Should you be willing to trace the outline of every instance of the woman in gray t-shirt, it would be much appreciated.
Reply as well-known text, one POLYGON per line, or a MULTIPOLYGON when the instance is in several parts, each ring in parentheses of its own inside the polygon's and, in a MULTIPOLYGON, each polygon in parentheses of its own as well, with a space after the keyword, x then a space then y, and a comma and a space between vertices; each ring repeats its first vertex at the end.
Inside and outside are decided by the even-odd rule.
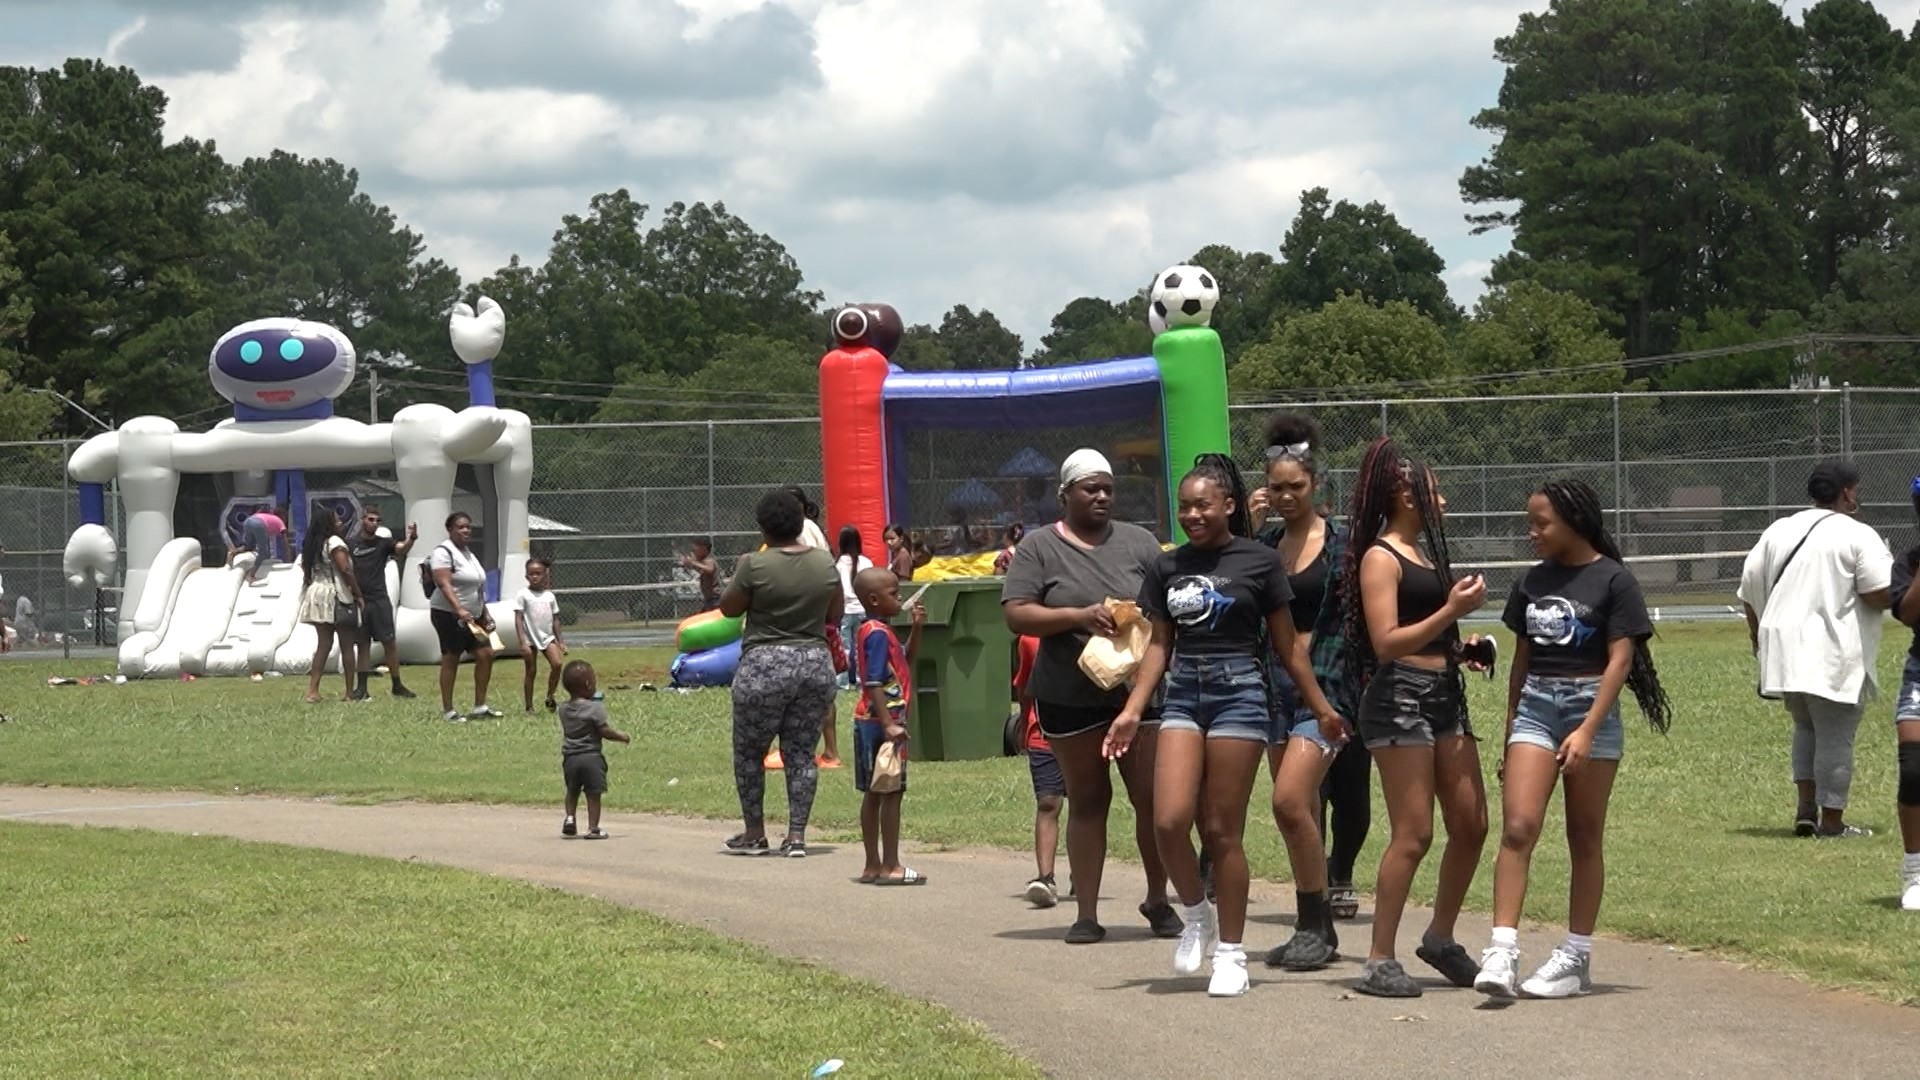
POLYGON ((806 518, 801 500, 788 491, 775 491, 762 498, 756 512, 766 547, 742 557, 720 601, 720 612, 729 618, 746 616, 741 659, 731 687, 733 714, 733 765, 745 829, 724 842, 729 853, 760 855, 770 853, 764 821, 765 755, 770 744, 777 739, 783 757, 788 796, 788 830, 779 852, 789 857, 804 857, 806 831, 817 782, 814 751, 835 696, 835 676, 826 641, 826 626, 841 619, 844 597, 832 556, 802 539, 806 518))
MULTIPOLYGON (((1084 448, 1069 456, 1059 474, 1063 520, 1025 535, 1014 553, 1003 586, 1003 608, 1008 625, 1016 634, 1038 638, 1039 646, 1029 688, 1035 699, 1037 720, 1057 759, 1072 809, 1067 828, 1067 851, 1079 915, 1065 938, 1069 944, 1090 944, 1105 937, 1096 915, 1107 844, 1107 819, 1113 793, 1110 764, 1102 749, 1107 731, 1127 700, 1127 686, 1103 691, 1079 670, 1078 657, 1093 634, 1112 634, 1115 626, 1103 603, 1109 598, 1131 600, 1138 596, 1147 566, 1162 552, 1160 544, 1145 528, 1110 520, 1115 483, 1110 464, 1099 452, 1084 448)), ((1146 898, 1139 909, 1158 937, 1178 937, 1184 925, 1168 902, 1166 878, 1153 833, 1152 793, 1157 721, 1147 721, 1117 764, 1136 817, 1136 841, 1147 880, 1146 898)))

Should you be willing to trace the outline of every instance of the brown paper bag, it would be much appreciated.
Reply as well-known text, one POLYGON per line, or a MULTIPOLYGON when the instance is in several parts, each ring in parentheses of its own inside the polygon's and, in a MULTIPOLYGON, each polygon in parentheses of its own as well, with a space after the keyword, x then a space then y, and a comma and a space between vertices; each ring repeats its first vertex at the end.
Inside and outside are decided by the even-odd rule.
POLYGON ((901 790, 904 776, 904 764, 899 755, 896 742, 888 739, 877 750, 873 769, 868 788, 870 792, 882 794, 892 793, 901 790))
POLYGON ((1128 681, 1140 665, 1151 637, 1151 626, 1135 602, 1109 598, 1105 603, 1118 629, 1113 637, 1093 636, 1079 657, 1078 666, 1101 690, 1112 690, 1128 681))

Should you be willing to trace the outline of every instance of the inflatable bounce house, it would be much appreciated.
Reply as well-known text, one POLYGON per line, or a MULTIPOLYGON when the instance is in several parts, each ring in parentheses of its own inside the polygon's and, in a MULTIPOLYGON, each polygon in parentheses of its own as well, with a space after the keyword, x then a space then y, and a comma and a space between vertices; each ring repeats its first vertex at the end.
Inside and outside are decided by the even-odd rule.
MULTIPOLYGON (((248 514, 280 505, 290 509, 287 538, 295 555, 312 509, 323 506, 348 515, 343 528, 358 528, 359 499, 350 491, 309 491, 308 471, 391 468, 404 506, 403 522, 417 523, 420 535, 403 568, 388 566, 388 592, 395 604, 399 657, 381 657, 381 662, 437 663, 439 651, 416 568, 444 538, 459 469, 470 468, 479 488, 490 606, 524 586, 533 462, 530 418, 495 406, 490 365, 505 341, 505 314, 493 300, 481 297, 477 310, 461 303, 450 316, 451 343, 467 369, 470 406, 458 412, 433 403, 402 407, 390 423, 368 424, 334 415, 333 400, 353 382, 357 354, 346 335, 331 326, 289 318, 262 319, 235 327, 214 344, 207 369, 217 391, 234 404, 234 415, 205 433, 184 432, 169 418, 138 417, 81 445, 68 464, 80 492, 82 524, 67 543, 63 568, 73 585, 99 588, 110 582, 121 548, 107 527, 105 486, 116 483, 124 510, 126 570, 118 624, 119 672, 128 677, 305 673, 311 665, 316 633, 296 618, 304 579, 297 563, 278 562, 258 580, 249 580, 254 556, 243 552, 231 568, 196 537, 175 535, 176 521, 192 518, 181 505, 182 477, 215 475, 234 493, 221 511, 220 529, 231 542, 248 514)), ((503 637, 511 637, 514 621, 502 606, 493 611, 503 637)))
MULTIPOLYGON (((849 522, 860 530, 868 557, 885 566, 884 524, 910 520, 908 484, 909 435, 926 430, 1026 431, 1063 425, 1139 422, 1160 427, 1166 519, 1178 542, 1177 482, 1200 453, 1230 451, 1224 350, 1209 321, 1220 294, 1213 275, 1196 266, 1175 266, 1157 275, 1149 291, 1149 323, 1155 334, 1151 356, 1025 370, 908 372, 889 362, 903 332, 900 317, 886 305, 850 305, 833 313, 836 346, 821 360, 821 406, 825 502, 836 525, 849 522)), ((989 573, 991 558, 972 572, 989 573)))
MULTIPOLYGON (((833 525, 852 524, 860 531, 867 556, 882 567, 889 561, 882 533, 887 522, 910 521, 908 482, 909 435, 930 430, 1025 431, 1074 424, 1157 424, 1163 438, 1150 456, 1160 463, 1165 516, 1176 542, 1181 541, 1176 510, 1178 481, 1200 453, 1231 453, 1224 349, 1209 322, 1220 295, 1214 277, 1203 268, 1181 265, 1157 274, 1149 290, 1148 321, 1154 333, 1153 356, 1025 370, 908 372, 889 361, 905 330, 896 310, 884 304, 849 304, 832 313, 835 343, 820 364, 821 423, 826 506, 833 525)), ((741 620, 724 618, 716 610, 688 618, 678 628, 674 686, 728 685, 738 664, 741 620)), ((977 555, 936 558, 915 580, 991 575, 994 551, 977 555)))

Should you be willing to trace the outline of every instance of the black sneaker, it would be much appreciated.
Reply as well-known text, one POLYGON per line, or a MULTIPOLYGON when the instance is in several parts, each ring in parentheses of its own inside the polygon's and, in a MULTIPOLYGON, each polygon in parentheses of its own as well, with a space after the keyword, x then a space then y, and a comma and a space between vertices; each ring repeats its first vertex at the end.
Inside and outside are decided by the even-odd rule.
POLYGON ((1152 934, 1157 938, 1169 939, 1180 937, 1184 929, 1184 922, 1169 903, 1163 902, 1156 905, 1142 903, 1138 908, 1139 913, 1149 924, 1152 934))
POLYGON ((1091 919, 1079 919, 1071 926, 1064 939, 1068 945, 1083 945, 1097 943, 1104 939, 1106 932, 1103 926, 1091 919))
POLYGON ((1416 998, 1423 995, 1422 987, 1408 976, 1399 961, 1389 959, 1368 963, 1362 979, 1353 987, 1356 992, 1370 996, 1386 998, 1416 998))
POLYGON ((412 700, 416 698, 415 694, 403 685, 395 683, 392 689, 392 698, 403 700, 412 700))
POLYGON ((1328 896, 1328 908, 1332 918, 1342 920, 1351 920, 1357 917, 1359 909, 1359 900, 1357 892, 1350 882, 1335 882, 1330 885, 1328 896))
POLYGON ((1797 815, 1794 824, 1794 836, 1799 837, 1813 837, 1817 830, 1817 822, 1815 816, 1810 810, 1797 815))
POLYGON ((801 859, 807 857, 807 849, 804 840, 788 839, 783 841, 779 849, 782 857, 793 859, 801 859))
POLYGON ((748 839, 744 833, 727 838, 724 842, 724 848, 728 854, 751 856, 764 856, 770 853, 769 843, 764 836, 754 839, 748 839))
POLYGON ((563 818, 563 823, 561 829, 561 834, 565 837, 572 837, 577 835, 577 828, 575 818, 571 816, 563 818))
POLYGON ((1339 957, 1336 943, 1330 942, 1320 930, 1310 927, 1298 928, 1289 940, 1269 953, 1266 960, 1268 966, 1294 972, 1306 972, 1324 969, 1339 957))
POLYGON ((1435 947, 1423 943, 1416 951, 1416 956, 1437 971, 1457 988, 1472 988, 1480 971, 1479 966, 1462 946, 1452 940, 1435 947))

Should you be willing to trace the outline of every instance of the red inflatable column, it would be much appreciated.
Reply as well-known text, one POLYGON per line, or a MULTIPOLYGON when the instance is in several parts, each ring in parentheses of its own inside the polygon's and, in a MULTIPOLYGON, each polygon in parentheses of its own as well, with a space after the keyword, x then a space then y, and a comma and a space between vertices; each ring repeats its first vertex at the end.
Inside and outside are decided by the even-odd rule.
POLYGON ((876 312, 867 307, 848 307, 835 314, 834 327, 839 344, 822 358, 820 366, 820 406, 825 512, 830 538, 842 525, 851 524, 861 531, 864 552, 879 566, 887 565, 888 554, 882 532, 887 522, 887 465, 882 390, 891 366, 876 344, 886 345, 886 340, 876 340, 876 312))

